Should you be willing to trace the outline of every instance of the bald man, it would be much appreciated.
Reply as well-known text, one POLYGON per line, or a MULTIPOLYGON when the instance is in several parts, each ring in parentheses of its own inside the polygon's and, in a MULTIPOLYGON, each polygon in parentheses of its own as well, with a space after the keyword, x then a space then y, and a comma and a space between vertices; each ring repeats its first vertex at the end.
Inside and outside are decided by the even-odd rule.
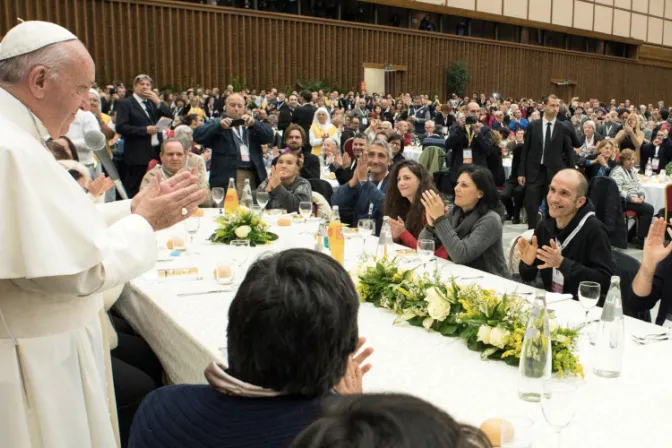
POLYGON ((615 267, 612 260, 609 234, 603 223, 596 217, 593 205, 587 197, 588 184, 584 176, 576 169, 565 169, 558 172, 552 179, 547 197, 550 217, 537 223, 531 243, 521 237, 518 243, 520 254, 520 274, 523 280, 527 282, 534 280, 539 272, 546 290, 555 292, 572 294, 576 300, 579 283, 583 281, 592 281, 600 284, 602 299, 606 296, 615 267))
POLYGON ((254 118, 246 112, 244 98, 238 93, 227 96, 225 107, 225 116, 219 120, 212 120, 194 131, 193 138, 196 143, 212 148, 210 183, 211 188, 218 187, 226 188, 230 178, 235 179, 236 188, 240 198, 242 193, 246 178, 249 182, 253 191, 267 176, 263 160, 262 144, 272 144, 274 137, 272 129, 254 118))

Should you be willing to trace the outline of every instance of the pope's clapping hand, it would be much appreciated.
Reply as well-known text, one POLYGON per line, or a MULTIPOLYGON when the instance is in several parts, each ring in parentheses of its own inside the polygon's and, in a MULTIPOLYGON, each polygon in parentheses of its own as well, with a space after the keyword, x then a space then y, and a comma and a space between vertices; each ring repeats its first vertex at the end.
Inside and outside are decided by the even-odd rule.
POLYGON ((164 181, 159 172, 152 181, 149 187, 143 190, 134 197, 131 204, 131 209, 133 213, 145 218, 155 231, 162 230, 182 221, 192 215, 207 196, 207 191, 196 186, 197 177, 193 171, 184 171, 164 181))

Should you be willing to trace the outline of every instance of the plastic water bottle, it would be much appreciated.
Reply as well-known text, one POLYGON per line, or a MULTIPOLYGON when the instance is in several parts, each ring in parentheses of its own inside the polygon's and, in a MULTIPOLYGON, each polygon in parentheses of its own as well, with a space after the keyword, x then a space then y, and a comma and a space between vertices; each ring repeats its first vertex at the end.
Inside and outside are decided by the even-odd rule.
POLYGON ((652 175, 653 174, 651 161, 649 160, 646 165, 645 170, 645 176, 649 179, 652 175))
POLYGON ((625 342, 624 333, 624 322, 622 301, 620 285, 620 278, 617 276, 611 276, 611 284, 604 305, 596 336, 595 353, 594 374, 601 377, 610 378, 614 378, 620 376, 622 365, 624 346, 625 342))
POLYGON ((249 179, 245 179, 245 184, 243 189, 242 196, 241 204, 249 209, 253 206, 254 203, 250 184, 249 179))
POLYGON ((341 222, 339 210, 339 206, 334 205, 332 208, 332 214, 331 221, 336 221, 341 222))
POLYGON ((378 242, 378 246, 376 252, 376 256, 382 258, 394 258, 394 243, 392 235, 391 228, 389 222, 389 216, 385 216, 383 219, 383 223, 381 229, 378 242))
POLYGON ((526 401, 535 402, 540 402, 543 385, 546 380, 550 379, 552 371, 552 355, 549 324, 545 293, 538 293, 532 307, 523 342, 519 365, 518 397, 526 401))

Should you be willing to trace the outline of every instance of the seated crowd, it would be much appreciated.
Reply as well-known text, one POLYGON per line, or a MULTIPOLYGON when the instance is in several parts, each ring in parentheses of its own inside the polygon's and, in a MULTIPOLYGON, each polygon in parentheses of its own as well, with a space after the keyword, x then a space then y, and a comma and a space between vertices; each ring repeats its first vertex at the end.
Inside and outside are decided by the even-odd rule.
MULTIPOLYGON (((239 196, 248 182, 254 194, 269 193, 268 208, 297 212, 302 201, 338 206, 342 221, 355 227, 360 219, 374 218, 377 234, 386 215, 394 241, 415 250, 420 239, 434 240, 436 256, 508 279, 518 270, 522 282, 539 282, 545 290, 576 295, 580 281, 598 281, 604 298, 612 275, 620 275, 612 249, 613 231, 590 192, 594 185, 609 183, 618 194, 616 211, 635 213, 638 222, 630 242, 644 249, 643 260, 623 304, 632 312, 648 311, 662 301, 656 323, 661 324, 672 305, 672 245, 665 245, 665 224, 648 201, 639 176, 661 173, 672 167, 672 143, 664 104, 603 103, 596 100, 563 102, 553 95, 536 100, 478 96, 461 98, 454 94, 444 105, 424 95, 384 95, 349 92, 289 92, 224 89, 190 89, 180 93, 158 92, 148 75, 138 75, 129 92, 122 83, 90 90, 91 112, 79 112, 68 135, 47 142, 47 147, 94 201, 115 201, 113 184, 84 142, 84 135, 93 128, 102 131, 108 142, 107 150, 129 195, 142 194, 155 178, 166 179, 188 170, 197 175, 200 189, 226 188, 232 178, 239 196), (525 219, 533 234, 531 239, 519 238, 516 246, 520 259, 518 269, 511 269, 503 250, 503 222, 519 223, 525 219), (510 175, 505 175, 504 160, 510 161, 510 175)), ((115 315, 119 344, 112 353, 122 446, 288 446, 301 447, 430 446, 490 447, 480 431, 458 423, 445 413, 415 398, 394 395, 344 396, 362 394, 362 376, 372 367, 364 362, 373 350, 364 348, 357 329, 358 297, 351 280, 337 262, 315 251, 289 250, 254 262, 229 309, 227 366, 211 364, 205 373, 209 386, 169 386, 150 392, 161 384, 160 365, 145 342, 115 315)), ((214 204, 209 195, 202 207, 214 204)))

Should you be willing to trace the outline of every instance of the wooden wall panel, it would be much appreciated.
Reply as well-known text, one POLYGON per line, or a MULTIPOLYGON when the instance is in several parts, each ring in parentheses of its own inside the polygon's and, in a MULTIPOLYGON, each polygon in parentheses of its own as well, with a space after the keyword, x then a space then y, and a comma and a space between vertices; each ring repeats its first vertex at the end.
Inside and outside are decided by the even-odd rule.
POLYGON ((471 77, 468 92, 498 92, 506 96, 537 98, 552 91, 568 100, 571 96, 628 99, 638 102, 652 102, 672 96, 672 84, 665 82, 672 72, 669 68, 642 64, 638 61, 516 44, 403 29, 202 5, 164 0, 0 0, 0 36, 13 26, 17 17, 27 20, 40 19, 54 21, 73 31, 88 47, 96 63, 97 79, 102 84, 115 80, 131 81, 137 73, 146 73, 153 77, 157 85, 178 89, 192 86, 223 87, 237 78, 251 88, 296 88, 297 80, 320 79, 342 90, 358 89, 363 77, 363 63, 406 65, 409 71, 397 73, 395 83, 398 90, 436 94, 446 98, 446 72, 451 60, 461 60, 467 62, 471 77), (578 85, 570 88, 550 85, 550 78, 578 80, 578 85))

